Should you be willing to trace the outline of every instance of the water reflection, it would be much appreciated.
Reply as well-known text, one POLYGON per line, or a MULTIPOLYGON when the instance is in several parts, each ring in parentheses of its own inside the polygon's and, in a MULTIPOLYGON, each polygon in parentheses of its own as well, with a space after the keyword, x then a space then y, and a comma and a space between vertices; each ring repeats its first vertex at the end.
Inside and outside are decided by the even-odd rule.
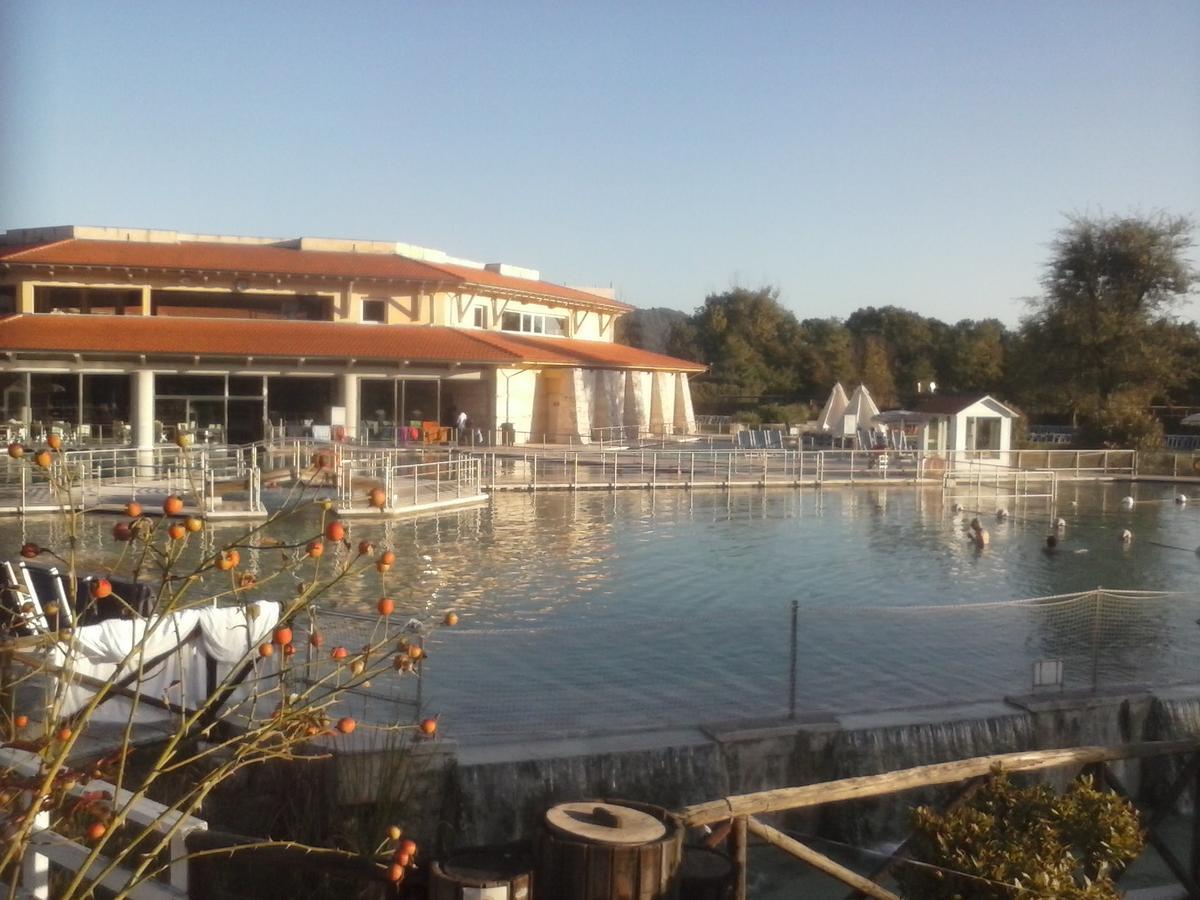
MULTIPOLYGON (((801 706, 862 709, 952 699, 982 699, 1027 690, 1032 660, 1062 656, 1070 679, 1091 677, 1087 620, 1025 607, 963 609, 961 605, 1111 587, 1194 592, 1200 558, 1175 548, 1200 546, 1200 508, 1173 505, 1171 485, 1065 485, 1054 511, 1044 504, 1010 502, 1011 516, 997 521, 992 503, 953 513, 939 490, 901 486, 856 489, 592 491, 500 494, 490 506, 418 519, 354 520, 351 545, 365 539, 396 552, 397 562, 386 579, 371 569, 321 603, 368 611, 383 592, 395 598, 400 615, 459 609, 461 625, 432 636, 425 696, 455 733, 557 731, 589 727, 628 727, 779 713, 787 708, 791 601, 800 603, 801 706), (966 539, 965 526, 976 514, 985 520, 993 542, 982 552, 966 539), (1068 520, 1058 553, 1042 552, 1053 514, 1068 520), (1124 527, 1134 531, 1134 544, 1123 548, 1116 537, 1124 527), (1128 493, 1139 501, 1131 511, 1119 502, 1128 493)), ((1112 606, 1111 643, 1096 669, 1102 678, 1175 680, 1200 676, 1200 636, 1194 593, 1167 603, 1112 606)), ((55 518, 0 522, 0 537, 14 548, 27 539, 61 547, 66 536, 55 518)), ((111 559, 110 517, 88 517, 83 522, 82 549, 89 564, 111 559)), ((320 513, 314 506, 270 532, 267 538, 291 543, 319 532, 320 513)), ((244 567, 262 579, 278 565, 279 549, 243 551, 244 567)), ((193 552, 208 552, 242 532, 242 526, 218 523, 205 532, 193 552)), ((254 589, 263 596, 283 597, 295 589, 296 579, 280 579, 254 589)), ((322 558, 325 567, 345 558, 341 549, 322 558)))

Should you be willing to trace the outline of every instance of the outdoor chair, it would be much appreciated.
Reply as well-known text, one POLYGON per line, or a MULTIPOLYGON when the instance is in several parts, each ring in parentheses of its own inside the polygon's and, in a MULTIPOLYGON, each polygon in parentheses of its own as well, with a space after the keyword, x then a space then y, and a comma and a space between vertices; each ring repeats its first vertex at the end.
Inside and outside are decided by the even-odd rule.
POLYGON ((28 588, 19 581, 13 566, 9 561, 2 561, 0 565, 0 634, 17 637, 29 637, 48 629, 45 617, 37 597, 30 594, 28 588))
POLYGON ((73 610, 65 588, 64 581, 56 567, 46 567, 35 565, 22 561, 19 566, 27 591, 40 611, 46 630, 57 631, 72 627, 74 620, 73 610))

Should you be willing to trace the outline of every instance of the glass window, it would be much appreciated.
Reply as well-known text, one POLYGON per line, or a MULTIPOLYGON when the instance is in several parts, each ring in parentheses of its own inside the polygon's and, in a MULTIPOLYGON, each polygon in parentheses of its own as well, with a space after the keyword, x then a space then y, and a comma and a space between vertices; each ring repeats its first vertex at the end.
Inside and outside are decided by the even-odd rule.
POLYGON ((238 397, 261 398, 263 390, 263 381, 261 376, 229 376, 229 395, 238 397))
POLYGON ((506 313, 501 317, 501 329, 507 331, 514 331, 541 335, 566 336, 568 332, 568 323, 566 317, 559 317, 536 313, 506 313))
POLYGON ((381 299, 364 299, 362 306, 362 321, 367 322, 382 323, 386 322, 386 301, 381 299))
POLYGON ((475 306, 473 309, 473 323, 474 327, 485 329, 488 328, 488 309, 483 306, 475 306))
POLYGON ((221 376, 195 375, 180 375, 160 374, 156 376, 155 391, 156 395, 161 396, 181 397, 190 396, 223 396, 225 389, 225 379, 221 376))

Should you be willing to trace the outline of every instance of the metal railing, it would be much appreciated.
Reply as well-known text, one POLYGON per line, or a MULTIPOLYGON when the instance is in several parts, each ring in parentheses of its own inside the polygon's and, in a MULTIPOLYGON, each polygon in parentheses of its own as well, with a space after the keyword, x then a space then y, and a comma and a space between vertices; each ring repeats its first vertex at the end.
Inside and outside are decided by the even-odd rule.
POLYGON ((463 456, 432 462, 423 462, 395 465, 387 453, 380 453, 375 459, 361 458, 343 459, 337 470, 337 503, 339 512, 366 511, 376 508, 371 501, 371 494, 378 489, 383 492, 384 505, 380 510, 385 513, 431 505, 476 499, 482 495, 482 458, 463 456))
POLYGON ((963 452, 752 449, 709 449, 702 447, 696 449, 622 448, 553 449, 545 448, 517 448, 472 452, 483 463, 482 482, 492 490, 515 489, 613 487, 722 487, 738 485, 786 485, 888 481, 942 480, 948 472, 983 482, 1005 483, 1025 496, 1055 494, 1057 481, 1064 477, 1129 476, 1136 473, 1134 453, 1122 451, 1063 451, 1066 455, 1054 456, 1055 451, 963 452))

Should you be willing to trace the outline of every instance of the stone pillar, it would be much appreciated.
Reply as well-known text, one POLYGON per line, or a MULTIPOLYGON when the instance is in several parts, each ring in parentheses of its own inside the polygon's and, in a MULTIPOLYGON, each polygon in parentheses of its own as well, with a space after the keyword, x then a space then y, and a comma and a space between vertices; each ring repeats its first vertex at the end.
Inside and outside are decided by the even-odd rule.
POLYGON ((625 391, 625 373, 621 371, 602 370, 594 372, 595 386, 593 395, 592 424, 594 428, 605 429, 604 437, 609 439, 616 438, 616 434, 610 431, 624 426, 625 391))
POLYGON ((360 413, 360 376, 356 374, 345 373, 339 376, 338 391, 339 405, 344 406, 346 435, 348 439, 356 439, 361 418, 360 413))
POLYGON ((675 373, 657 371, 652 374, 650 425, 651 432, 661 434, 672 433, 674 421, 675 387, 675 373))
POLYGON ((674 424, 676 433, 690 435, 696 432, 694 412, 690 392, 689 378, 685 372, 676 373, 675 388, 674 424))
POLYGON ((550 429, 555 435, 554 440, 561 442, 576 441, 586 443, 591 441, 592 418, 592 402, 594 393, 595 373, 588 370, 575 368, 558 373, 556 395, 549 398, 553 411, 550 429))
POLYGON ((141 314, 149 317, 152 313, 152 287, 145 285, 135 289, 140 295, 140 304, 141 314))
POLYGON ((637 433, 627 436, 632 439, 639 435, 650 431, 651 419, 652 373, 643 371, 628 371, 626 375, 624 413, 624 424, 637 433))

